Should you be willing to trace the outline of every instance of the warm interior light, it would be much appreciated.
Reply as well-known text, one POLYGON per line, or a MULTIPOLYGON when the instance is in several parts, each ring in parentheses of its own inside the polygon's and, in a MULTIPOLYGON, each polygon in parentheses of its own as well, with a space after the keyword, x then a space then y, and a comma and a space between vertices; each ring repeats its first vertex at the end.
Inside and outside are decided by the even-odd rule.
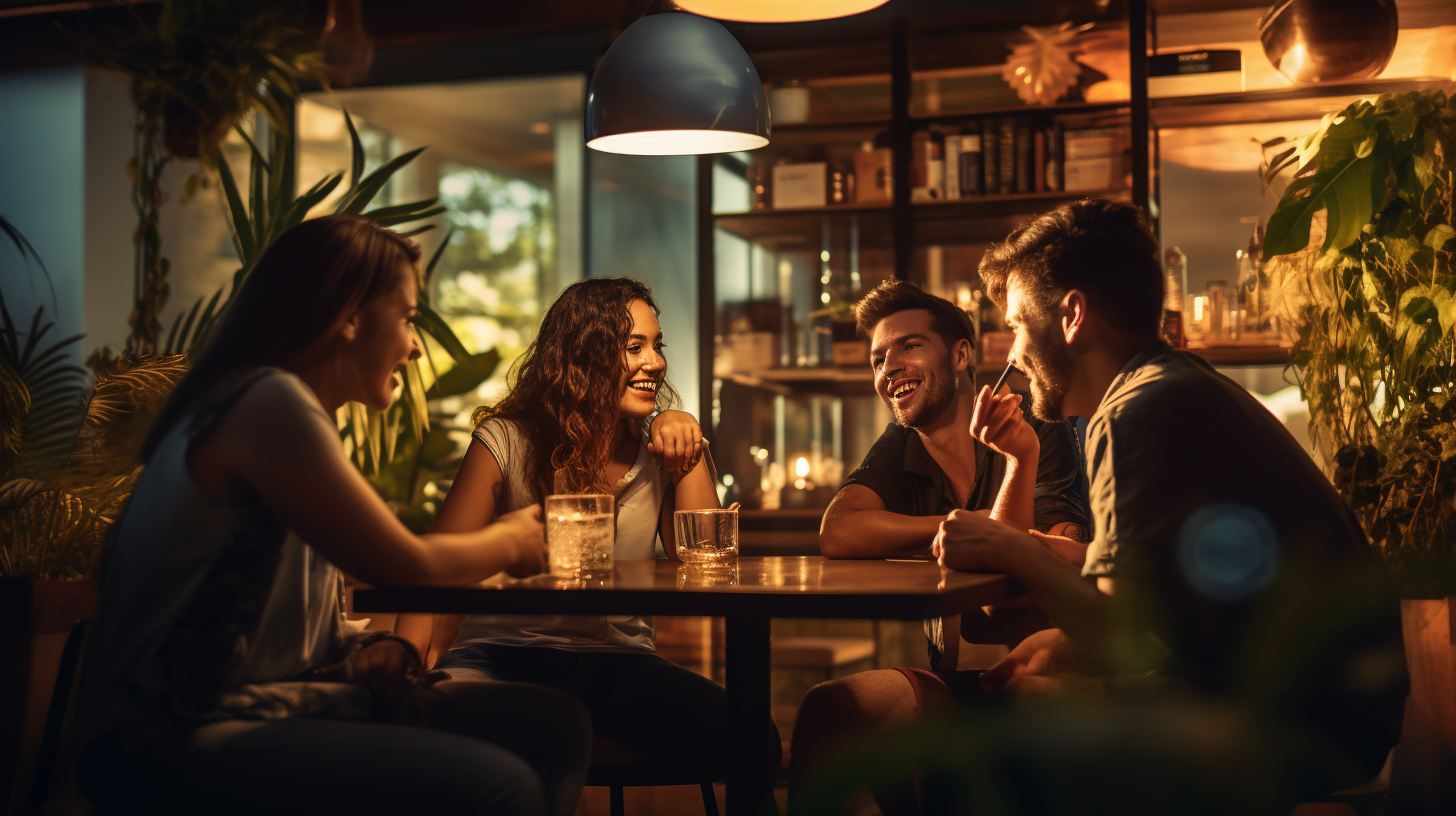
POLYGON ((799 479, 803 479, 807 477, 809 473, 810 467, 808 460, 804 457, 797 457, 795 464, 795 474, 799 479))
POLYGON ((678 6, 684 10, 704 16, 727 20, 747 22, 778 23, 829 19, 861 13, 882 6, 888 0, 676 0, 678 6))
POLYGON ((722 130, 659 130, 631 132, 601 136, 587 142, 588 147, 607 153, 634 155, 687 155, 723 153, 757 149, 768 144, 768 139, 756 134, 722 130))

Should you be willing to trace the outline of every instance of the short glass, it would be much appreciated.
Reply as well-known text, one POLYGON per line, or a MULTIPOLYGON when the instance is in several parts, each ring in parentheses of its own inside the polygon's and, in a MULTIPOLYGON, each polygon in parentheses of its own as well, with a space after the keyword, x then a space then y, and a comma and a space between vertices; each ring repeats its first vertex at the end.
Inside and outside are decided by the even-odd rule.
POLYGON ((680 510, 675 512, 675 531, 678 557, 686 564, 710 566, 735 564, 738 554, 738 512, 734 510, 680 510))
POLYGON ((545 532, 551 574, 572 577, 610 572, 613 566, 615 530, 614 497, 608 494, 549 495, 544 502, 545 532))

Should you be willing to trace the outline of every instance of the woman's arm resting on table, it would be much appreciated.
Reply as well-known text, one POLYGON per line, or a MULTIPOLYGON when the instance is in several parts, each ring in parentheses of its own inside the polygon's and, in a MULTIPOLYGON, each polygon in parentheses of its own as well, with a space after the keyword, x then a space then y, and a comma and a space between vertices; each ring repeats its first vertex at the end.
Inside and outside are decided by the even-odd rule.
POLYGON ((850 484, 840 489, 825 512, 821 526, 820 539, 821 553, 828 558, 887 558, 926 555, 944 517, 940 516, 915 517, 889 512, 878 494, 864 485, 850 484))
POLYGON ((462 585, 478 581, 505 569, 538 571, 544 567, 544 534, 539 515, 524 513, 472 533, 415 535, 403 526, 343 453, 333 421, 285 382, 270 377, 248 390, 208 439, 217 446, 208 450, 224 470, 243 482, 279 515, 283 522, 338 568, 370 584, 462 585))

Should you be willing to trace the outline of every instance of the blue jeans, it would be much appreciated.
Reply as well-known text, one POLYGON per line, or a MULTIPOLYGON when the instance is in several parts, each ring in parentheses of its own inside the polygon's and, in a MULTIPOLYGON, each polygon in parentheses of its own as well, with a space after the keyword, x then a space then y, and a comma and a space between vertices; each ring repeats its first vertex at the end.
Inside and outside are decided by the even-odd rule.
MULTIPOLYGON (((544 685, 580 700, 590 714, 593 731, 666 765, 713 769, 726 776, 728 740, 725 689, 710 680, 651 653, 604 651, 580 652, 541 647, 507 646, 474 643, 450 650, 435 667, 446 671, 452 679, 488 679, 544 685)), ((765 739, 774 774, 778 768, 781 749, 778 731, 770 719, 765 725, 765 739)))

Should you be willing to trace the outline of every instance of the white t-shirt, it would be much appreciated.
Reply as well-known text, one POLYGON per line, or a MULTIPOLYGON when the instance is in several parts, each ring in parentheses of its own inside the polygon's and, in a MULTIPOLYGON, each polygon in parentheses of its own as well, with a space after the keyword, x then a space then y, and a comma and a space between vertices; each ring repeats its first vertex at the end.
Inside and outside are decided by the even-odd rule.
MULTIPOLYGON (((654 651, 654 624, 652 616, 468 615, 461 624, 454 647, 483 642, 496 645, 549 647, 577 651, 654 651)), ((636 461, 614 487, 616 522, 614 557, 618 561, 654 559, 658 527, 667 481, 643 445, 639 444, 636 461)), ((532 447, 519 422, 490 417, 477 428, 474 435, 494 457, 504 478, 498 513, 510 512, 539 502, 526 476, 532 447)))

